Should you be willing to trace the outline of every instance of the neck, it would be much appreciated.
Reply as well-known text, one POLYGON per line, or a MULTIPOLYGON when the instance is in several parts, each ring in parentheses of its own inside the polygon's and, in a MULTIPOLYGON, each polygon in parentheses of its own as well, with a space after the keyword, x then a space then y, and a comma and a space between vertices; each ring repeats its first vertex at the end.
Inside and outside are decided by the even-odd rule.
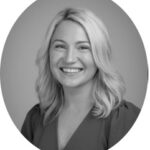
POLYGON ((73 87, 74 88, 67 87, 63 87, 65 96, 65 103, 64 108, 67 109, 67 108, 70 109, 74 109, 79 111, 82 110, 90 109, 93 105, 94 100, 92 96, 92 91, 93 83, 92 81, 89 83, 85 85, 87 86, 73 87))

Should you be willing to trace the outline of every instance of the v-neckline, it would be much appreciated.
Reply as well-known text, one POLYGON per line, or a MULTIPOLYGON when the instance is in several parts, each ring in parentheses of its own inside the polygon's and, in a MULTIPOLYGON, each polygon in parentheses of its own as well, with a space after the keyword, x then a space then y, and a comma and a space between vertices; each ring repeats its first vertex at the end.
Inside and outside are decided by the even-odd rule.
POLYGON ((85 116, 81 122, 75 130, 71 136, 66 144, 63 149, 59 149, 58 140, 59 142, 58 135, 58 122, 59 116, 57 116, 56 121, 56 129, 55 127, 56 138, 57 150, 66 150, 66 149, 70 144, 79 131, 80 129, 81 131, 81 129, 85 123, 89 118, 91 114, 93 108, 91 108, 87 114, 85 116))

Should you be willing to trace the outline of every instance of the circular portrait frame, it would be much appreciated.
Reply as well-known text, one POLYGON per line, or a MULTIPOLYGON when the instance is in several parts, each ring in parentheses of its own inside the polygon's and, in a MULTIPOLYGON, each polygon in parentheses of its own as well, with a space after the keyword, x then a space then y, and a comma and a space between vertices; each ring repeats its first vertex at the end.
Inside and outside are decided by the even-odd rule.
MULTIPOLYGON (((34 64, 37 51, 39 48, 43 38, 46 31, 46 28, 51 19, 47 20, 50 18, 59 10, 65 7, 60 5, 56 9, 51 11, 47 9, 42 13, 40 17, 45 16, 45 19, 41 20, 44 22, 42 25, 37 25, 38 17, 36 18, 37 13, 40 9, 48 8, 46 4, 40 8, 38 7, 40 2, 38 1, 30 6, 19 18, 11 30, 6 42, 2 58, 1 71, 1 80, 2 90, 6 106, 10 115, 16 126, 20 129, 26 114, 31 107, 39 101, 36 94, 34 85, 36 77, 37 77, 38 71, 34 64), (23 76, 26 72, 28 75, 23 76), (32 37, 36 37, 34 41, 32 37), (17 85, 16 89, 13 85, 17 85), (33 66, 29 68, 26 66, 33 66), (30 97, 31 101, 27 99, 30 97), (28 30, 22 30, 26 28, 28 30), (53 15, 50 17, 49 14, 53 15), (31 85, 28 87, 29 83, 31 85), (23 35, 25 35, 23 39, 23 35), (33 14, 33 16, 30 15, 33 14), (44 15, 47 14, 47 16, 44 15)), ((136 105, 141 108, 144 101, 141 97, 145 97, 146 90, 147 86, 147 78, 148 72, 146 56, 144 51, 141 52, 141 49, 145 50, 138 32, 136 28, 131 21, 128 16, 124 15, 124 12, 117 6, 113 4, 118 11, 118 12, 122 13, 127 20, 123 23, 124 18, 120 21, 122 25, 127 22, 127 25, 125 25, 121 28, 115 26, 118 24, 117 20, 110 24, 111 17, 113 14, 108 14, 100 16, 104 22, 107 27, 110 34, 110 38, 112 43, 112 49, 116 49, 114 56, 114 63, 117 68, 125 79, 125 82, 127 82, 127 94, 125 95, 125 99, 130 100, 136 105), (132 54, 128 54, 128 55, 124 52, 126 48, 133 50, 132 54), (120 40, 119 45, 115 42, 123 36, 120 35, 125 35, 124 40, 120 40), (137 54, 137 58, 135 55, 135 48, 137 51, 137 47, 140 47, 138 52, 143 54, 137 54), (129 43, 129 45, 124 48, 121 42, 129 43), (126 32, 125 27, 130 30, 134 32, 129 36, 130 31, 126 32), (127 39, 128 35, 134 44, 130 46, 130 39, 127 39), (122 47, 123 51, 118 54, 117 51, 122 47), (130 69, 124 70, 122 66, 130 67, 130 69), (117 30, 119 30, 117 34, 115 40, 114 36, 117 30), (119 61, 124 61, 125 59, 125 63, 116 63, 119 61), (134 77, 135 73, 138 75, 137 79, 134 77), (134 47, 137 43, 141 43, 140 44, 134 47), (131 60, 136 57, 135 61, 131 60), (138 61, 142 59, 142 63, 138 61), (127 57, 130 57, 127 62, 127 57), (142 86, 138 89, 139 85, 142 86), (137 96, 134 95, 138 92, 137 96), (133 63, 133 66, 129 65, 133 63), (129 72, 131 76, 128 76, 129 72), (136 82, 139 80, 139 83, 136 82), (115 31, 114 29, 118 29, 115 31), (139 71, 139 67, 141 70, 139 71), (132 83, 134 86, 132 87, 132 83), (119 56, 122 55, 122 57, 119 56), (136 63, 139 62, 139 64, 136 63), (136 89, 133 88, 136 87, 136 89)), ((97 14, 96 5, 92 6, 90 2, 87 3, 87 6, 85 6, 85 1, 83 1, 82 8, 84 4, 84 8, 88 7, 97 14)), ((122 18, 122 15, 120 16, 116 14, 116 18, 114 19, 122 18)), ((112 12, 117 13, 112 7, 112 12)), ((65 6, 70 6, 71 2, 70 4, 65 6)))

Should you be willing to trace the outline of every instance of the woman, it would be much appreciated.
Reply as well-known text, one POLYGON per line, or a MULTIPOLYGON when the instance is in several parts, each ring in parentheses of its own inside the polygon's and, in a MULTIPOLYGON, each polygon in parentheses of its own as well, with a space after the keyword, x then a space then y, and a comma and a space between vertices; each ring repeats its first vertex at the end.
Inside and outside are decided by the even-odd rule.
POLYGON ((131 103, 130 103, 122 99, 125 90, 124 83, 121 77, 113 68, 111 64, 111 50, 108 33, 103 23, 91 12, 89 10, 72 8, 68 8, 58 13, 49 26, 47 33, 37 57, 37 64, 39 68, 39 76, 36 83, 36 90, 38 94, 40 102, 29 111, 22 127, 22 133, 27 139, 39 148, 43 150, 105 150, 109 148, 119 141, 128 131, 138 116, 139 109, 131 103))

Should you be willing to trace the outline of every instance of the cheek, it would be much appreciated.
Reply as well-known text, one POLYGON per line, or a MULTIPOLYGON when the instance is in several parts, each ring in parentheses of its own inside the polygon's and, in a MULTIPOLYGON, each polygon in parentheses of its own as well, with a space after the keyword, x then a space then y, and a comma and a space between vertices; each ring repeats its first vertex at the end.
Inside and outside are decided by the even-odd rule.
POLYGON ((96 72, 98 68, 97 67, 93 59, 93 57, 92 59, 91 57, 87 59, 87 68, 89 75, 92 75, 93 76, 96 72))
POLYGON ((51 52, 50 55, 50 66, 55 66, 57 63, 58 65, 58 63, 60 60, 62 56, 58 53, 54 52, 51 52))
POLYGON ((55 52, 51 52, 50 55, 50 68, 54 77, 58 76, 59 74, 59 70, 60 72, 59 68, 62 63, 63 56, 62 53, 55 52))
POLYGON ((50 65, 50 68, 52 72, 53 76, 54 74, 54 69, 56 65, 57 59, 58 58, 54 55, 55 54, 51 52, 50 55, 50 63, 49 61, 50 65))
POLYGON ((84 56, 86 57, 81 57, 84 58, 84 61, 87 67, 89 67, 95 69, 97 68, 93 58, 91 54, 89 55, 84 56))

